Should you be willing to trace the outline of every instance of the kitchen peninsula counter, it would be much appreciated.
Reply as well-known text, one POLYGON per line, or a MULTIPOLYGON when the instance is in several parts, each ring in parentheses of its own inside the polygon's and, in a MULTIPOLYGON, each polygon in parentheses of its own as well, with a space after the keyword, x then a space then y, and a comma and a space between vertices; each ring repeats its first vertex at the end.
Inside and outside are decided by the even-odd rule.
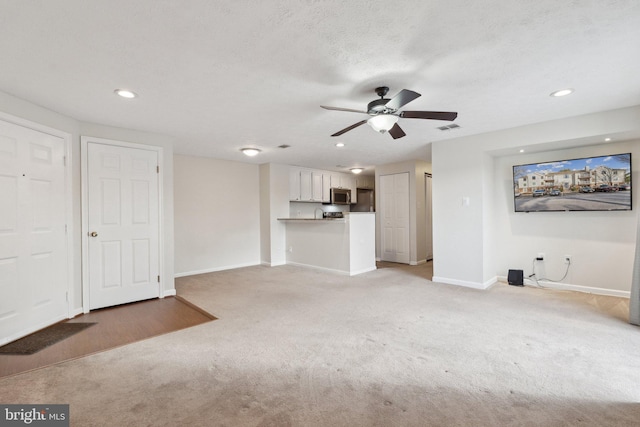
POLYGON ((325 218, 321 219, 307 218, 281 218, 277 219, 286 223, 286 256, 287 264, 310 266, 350 275, 356 275, 376 269, 375 258, 375 213, 364 212, 344 213, 344 218, 325 218))

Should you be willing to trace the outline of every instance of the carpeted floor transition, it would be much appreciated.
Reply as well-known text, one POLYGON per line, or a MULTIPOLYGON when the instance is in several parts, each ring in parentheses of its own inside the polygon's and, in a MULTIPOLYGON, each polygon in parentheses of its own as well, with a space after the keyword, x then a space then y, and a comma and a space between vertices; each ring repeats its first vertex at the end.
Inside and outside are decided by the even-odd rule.
POLYGON ((498 285, 484 291, 430 282, 411 268, 384 268, 352 278, 289 265, 277 267, 256 266, 177 279, 177 293, 220 319, 80 359, 0 380, 0 403, 70 403, 71 425, 238 426, 636 426, 640 417, 640 329, 627 323, 628 299, 498 285))
POLYGON ((162 299, 154 299, 100 309, 51 326, 0 348, 0 378, 40 368, 135 342, 214 320, 214 317, 179 297, 170 297, 162 299))
POLYGON ((75 334, 80 332, 96 323, 92 322, 84 322, 70 323, 65 322, 52 325, 25 337, 0 347, 0 354, 17 355, 28 355, 36 353, 75 334))

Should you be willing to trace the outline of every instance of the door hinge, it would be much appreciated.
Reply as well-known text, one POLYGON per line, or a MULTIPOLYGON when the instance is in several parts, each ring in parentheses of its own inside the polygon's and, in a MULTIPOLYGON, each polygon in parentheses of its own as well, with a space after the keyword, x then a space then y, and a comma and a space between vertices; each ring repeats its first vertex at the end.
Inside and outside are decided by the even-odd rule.
POLYGON ((160 170, 159 165, 156 167, 157 172, 158 174, 160 170))
POLYGON ((157 282, 160 283, 160 275, 158 275, 157 278, 157 282))
POLYGON ((68 234, 68 227, 66 223, 65 226, 65 234, 68 234))
POLYGON ((68 292, 69 291, 65 292, 65 296, 66 302, 69 302, 69 296, 68 292))
POLYGON ((67 164, 67 157, 65 156, 63 156, 63 165, 66 166, 67 164))

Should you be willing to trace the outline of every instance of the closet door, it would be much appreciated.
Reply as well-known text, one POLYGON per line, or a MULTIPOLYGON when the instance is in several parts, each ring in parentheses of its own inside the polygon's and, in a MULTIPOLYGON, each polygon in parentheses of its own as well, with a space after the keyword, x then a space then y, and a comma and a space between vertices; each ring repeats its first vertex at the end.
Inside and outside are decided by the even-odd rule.
POLYGON ((409 173, 399 173, 401 174, 383 175, 380 178, 380 198, 382 228, 381 241, 381 260, 409 264, 410 260, 410 246, 409 231, 410 227, 409 216, 409 173))
POLYGON ((67 293, 68 289, 67 265, 65 162, 65 142, 63 138, 0 120, 0 344, 14 340, 68 317, 67 293))

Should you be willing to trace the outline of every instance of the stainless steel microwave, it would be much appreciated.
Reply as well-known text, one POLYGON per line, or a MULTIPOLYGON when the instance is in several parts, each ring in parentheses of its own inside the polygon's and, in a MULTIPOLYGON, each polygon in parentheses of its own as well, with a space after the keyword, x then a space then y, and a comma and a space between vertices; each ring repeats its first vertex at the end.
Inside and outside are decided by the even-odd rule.
POLYGON ((331 188, 331 194, 330 196, 331 200, 331 204, 345 205, 349 205, 351 202, 351 190, 342 188, 331 188))

